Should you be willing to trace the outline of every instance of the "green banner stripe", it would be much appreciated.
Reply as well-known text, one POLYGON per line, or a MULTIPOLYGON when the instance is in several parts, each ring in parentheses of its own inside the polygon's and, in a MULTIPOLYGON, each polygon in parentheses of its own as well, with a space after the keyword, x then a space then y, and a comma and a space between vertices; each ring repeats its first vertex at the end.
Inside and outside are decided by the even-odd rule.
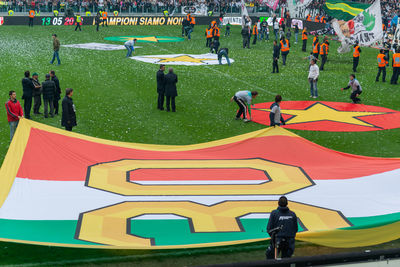
POLYGON ((347 4, 343 3, 332 4, 330 3, 326 3, 327 8, 331 10, 339 10, 350 14, 354 16, 356 16, 364 10, 365 9, 356 8, 352 7, 347 4))
MULTIPOLYGON (((245 232, 201 233, 192 233, 187 219, 176 219, 172 220, 133 220, 131 223, 131 233, 140 236, 154 239, 157 246, 170 245, 197 244, 215 242, 231 241, 264 238, 267 237, 266 228, 268 221, 267 219, 240 219, 245 232)), ((54 220, 50 221, 36 220, 14 220, 0 219, 0 238, 38 242, 57 243, 79 245, 99 245, 97 244, 74 239, 77 223, 77 221, 66 221, 54 220)), ((386 225, 400 220, 400 212, 386 215, 370 217, 347 218, 354 226, 343 229, 349 230, 364 229, 386 225)), ((302 231, 301 226, 298 230, 302 231)))

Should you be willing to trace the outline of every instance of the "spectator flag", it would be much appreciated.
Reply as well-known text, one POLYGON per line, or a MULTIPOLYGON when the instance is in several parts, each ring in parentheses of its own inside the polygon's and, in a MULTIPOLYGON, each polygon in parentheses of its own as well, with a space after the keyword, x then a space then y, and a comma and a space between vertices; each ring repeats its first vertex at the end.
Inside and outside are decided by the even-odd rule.
POLYGON ((338 49, 338 53, 345 53, 351 51, 351 46, 355 44, 356 41, 358 41, 360 46, 368 46, 372 45, 377 41, 382 39, 383 34, 381 13, 380 0, 376 0, 370 7, 364 10, 352 19, 348 21, 334 19, 332 22, 332 26, 339 38, 341 45, 338 49))
POLYGON ((250 27, 248 28, 251 28, 251 20, 248 14, 248 13, 245 2, 244 0, 241 0, 241 7, 242 23, 242 27, 243 29, 246 25, 250 27))
POLYGON ((266 3, 266 5, 275 11, 278 5, 279 1, 280 0, 263 0, 263 3, 266 3))
POLYGON ((324 10, 327 15, 337 19, 339 20, 348 21, 352 19, 363 11, 371 6, 370 4, 355 2, 351 1, 335 0, 326 0, 326 2, 323 7, 324 10))

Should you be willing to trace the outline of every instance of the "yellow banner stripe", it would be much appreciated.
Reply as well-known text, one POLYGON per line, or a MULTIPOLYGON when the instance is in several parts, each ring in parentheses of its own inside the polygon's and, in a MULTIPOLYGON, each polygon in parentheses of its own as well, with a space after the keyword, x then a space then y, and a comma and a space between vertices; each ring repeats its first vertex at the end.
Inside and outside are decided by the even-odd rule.
POLYGON ((347 4, 343 3, 332 4, 330 3, 326 3, 327 8, 333 10, 339 10, 352 15, 356 16, 364 10, 362 9, 352 7, 347 4))

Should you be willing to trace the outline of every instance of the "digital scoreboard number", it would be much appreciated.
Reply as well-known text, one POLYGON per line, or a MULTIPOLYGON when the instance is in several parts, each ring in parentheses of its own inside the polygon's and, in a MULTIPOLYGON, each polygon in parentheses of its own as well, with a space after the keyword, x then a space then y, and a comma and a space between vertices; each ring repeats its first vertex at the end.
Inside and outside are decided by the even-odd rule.
POLYGON ((73 17, 44 17, 40 20, 42 21, 42 26, 59 26, 63 25, 67 26, 70 25, 74 25, 75 21, 75 18, 73 17))

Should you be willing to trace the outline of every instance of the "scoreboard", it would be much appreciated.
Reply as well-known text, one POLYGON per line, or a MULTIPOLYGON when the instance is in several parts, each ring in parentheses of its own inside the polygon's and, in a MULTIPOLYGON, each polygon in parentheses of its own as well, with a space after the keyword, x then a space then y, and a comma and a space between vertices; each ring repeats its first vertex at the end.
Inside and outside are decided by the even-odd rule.
MULTIPOLYGON (((64 25, 66 26, 75 24, 75 18, 73 17, 42 17, 41 20, 41 25, 44 26, 59 26, 64 25)), ((82 19, 83 21, 83 18, 82 19)))

